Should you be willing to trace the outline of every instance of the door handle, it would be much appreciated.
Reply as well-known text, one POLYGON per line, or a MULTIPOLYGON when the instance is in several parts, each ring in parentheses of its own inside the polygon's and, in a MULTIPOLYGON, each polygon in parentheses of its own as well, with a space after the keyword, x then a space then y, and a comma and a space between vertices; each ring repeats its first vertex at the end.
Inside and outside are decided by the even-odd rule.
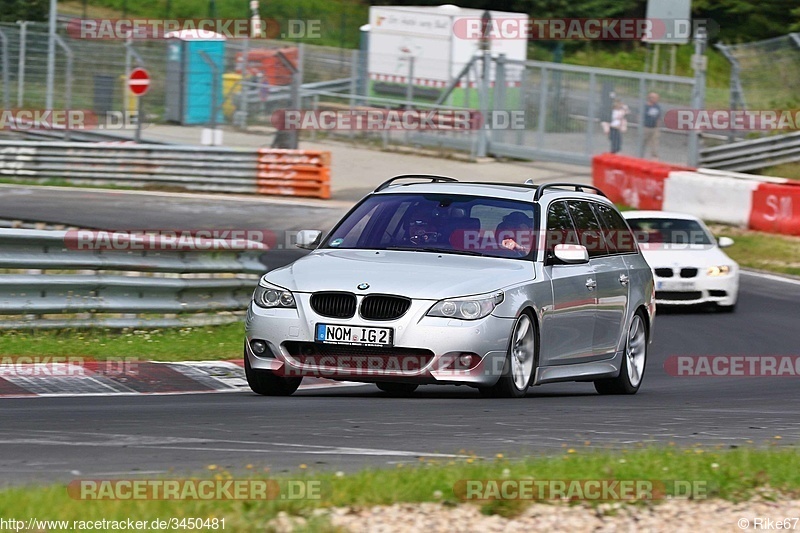
POLYGON ((588 278, 586 282, 585 286, 591 291, 595 289, 597 284, 595 280, 591 278, 588 278))
POLYGON ((619 277, 619 281, 623 286, 627 286, 629 282, 629 276, 625 274, 621 274, 619 277))

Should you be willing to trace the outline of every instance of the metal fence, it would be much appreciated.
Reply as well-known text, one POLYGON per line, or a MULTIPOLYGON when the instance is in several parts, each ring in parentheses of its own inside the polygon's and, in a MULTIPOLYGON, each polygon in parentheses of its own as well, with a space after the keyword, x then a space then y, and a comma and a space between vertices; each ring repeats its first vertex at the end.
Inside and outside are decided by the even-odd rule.
POLYGON ((0 314, 4 315, 0 329, 35 328, 128 327, 160 327, 225 323, 241 320, 241 311, 246 309, 258 278, 268 269, 258 260, 258 252, 242 248, 224 251, 116 250, 79 250, 68 244, 76 242, 75 234, 67 231, 11 229, 0 229, 0 314))
POLYGON ((256 150, 238 150, 227 148, 178 145, 119 144, 17 141, 0 141, 0 175, 35 183, 65 180, 77 184, 108 184, 125 187, 151 186, 196 191, 301 196, 330 198, 330 152, 262 149, 256 150))
POLYGON ((800 83, 800 33, 793 33, 781 37, 755 42, 732 45, 718 44, 717 48, 724 54, 731 64, 730 97, 730 108, 755 110, 762 109, 796 109, 800 104, 800 95, 796 90, 800 83))
MULTIPOLYGON (((629 128, 622 138, 622 154, 643 156, 641 119, 646 92, 659 92, 663 109, 692 107, 696 80, 689 78, 532 61, 512 62, 492 57, 488 70, 494 76, 482 93, 483 76, 481 59, 476 56, 458 79, 453 81, 453 91, 432 86, 413 73, 432 70, 426 57, 400 59, 338 48, 264 40, 232 40, 225 43, 224 60, 217 68, 225 75, 217 95, 201 105, 218 110, 207 115, 242 128, 254 125, 270 125, 274 111, 296 105, 304 109, 385 109, 515 111, 524 112, 524 126, 518 129, 492 128, 488 131, 383 132, 367 133, 358 131, 306 132, 305 136, 333 135, 384 146, 415 147, 463 151, 479 156, 488 155, 587 163, 593 155, 606 152, 611 145, 601 126, 614 96, 630 107, 629 128), (390 63, 396 74, 389 79, 374 79, 369 73, 369 60, 390 63), (296 67, 296 75, 272 57, 277 49, 296 67), (272 61, 271 66, 262 68, 264 61, 272 61)), ((170 117, 168 97, 180 90, 168 67, 169 43, 165 40, 124 42, 74 39, 60 26, 53 107, 58 108, 91 109, 98 113, 133 111, 132 102, 124 83, 128 66, 144 66, 152 73, 152 86, 142 100, 147 122, 164 122, 170 117)), ((46 98, 47 33, 43 24, 1 24, 8 78, 3 85, 3 96, 18 107, 43 108, 46 98)), ((691 133, 662 129, 660 159, 675 163, 692 163, 696 155, 691 133)), ((206 95, 216 91, 211 82, 199 81, 197 90, 206 95)))

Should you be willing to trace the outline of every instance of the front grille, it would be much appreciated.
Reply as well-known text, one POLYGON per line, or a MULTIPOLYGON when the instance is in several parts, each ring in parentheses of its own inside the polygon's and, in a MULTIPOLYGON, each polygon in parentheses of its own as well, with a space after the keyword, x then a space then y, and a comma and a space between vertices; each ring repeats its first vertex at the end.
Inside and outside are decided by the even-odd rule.
POLYGON ((691 278, 696 277, 698 273, 698 269, 696 268, 682 268, 680 274, 681 278, 691 278))
POLYGON ((670 268, 656 268, 655 270, 656 276, 664 278, 668 278, 673 277, 673 270, 670 268))
POLYGON ((319 292, 313 294, 310 299, 310 304, 314 311, 320 315, 333 318, 349 318, 355 315, 356 307, 356 298, 354 294, 343 292, 319 292))
POLYGON ((434 357, 434 353, 430 350, 411 348, 399 348, 395 347, 385 348, 339 345, 309 342, 287 341, 282 344, 289 354, 300 363, 316 366, 334 367, 347 370, 416 372, 428 365, 434 357))
POLYGON ((365 297, 361 304, 360 313, 363 318, 373 320, 391 320, 399 318, 407 312, 412 302, 407 298, 395 296, 377 295, 371 295, 365 297))
POLYGON ((688 301, 700 299, 702 296, 702 291, 656 291, 656 300, 681 301, 688 301))

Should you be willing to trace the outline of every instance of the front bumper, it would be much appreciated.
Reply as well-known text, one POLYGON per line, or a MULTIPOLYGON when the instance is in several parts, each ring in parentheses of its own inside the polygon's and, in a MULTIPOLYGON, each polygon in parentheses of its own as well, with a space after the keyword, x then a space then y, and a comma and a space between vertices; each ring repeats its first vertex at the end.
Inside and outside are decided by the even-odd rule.
POLYGON ((655 278, 656 290, 656 304, 667 305, 694 305, 710 303, 726 306, 734 305, 738 297, 738 271, 726 276, 712 277, 703 275, 693 278, 655 278))
POLYGON ((496 383, 502 372, 514 319, 491 316, 472 321, 424 316, 435 302, 426 300, 413 300, 410 309, 399 319, 387 321, 371 321, 355 316, 349 319, 335 319, 317 315, 311 308, 308 294, 294 293, 298 309, 264 309, 251 303, 246 316, 246 354, 253 369, 270 371, 283 376, 311 376, 346 381, 463 384, 475 386, 490 386, 496 383), (388 348, 323 344, 314 341, 315 327, 318 323, 390 328, 394 330, 393 346, 388 348), (254 339, 266 341, 268 352, 259 356, 253 353, 249 343, 254 339), (472 361, 466 366, 460 363, 461 355, 472 355, 472 361))

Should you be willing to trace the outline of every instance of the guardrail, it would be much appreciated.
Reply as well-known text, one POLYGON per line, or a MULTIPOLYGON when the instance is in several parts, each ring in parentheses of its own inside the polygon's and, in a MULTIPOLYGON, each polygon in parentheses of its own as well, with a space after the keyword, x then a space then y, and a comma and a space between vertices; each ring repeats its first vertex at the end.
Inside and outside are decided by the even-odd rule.
POLYGON ((700 165, 704 167, 742 172, 759 169, 792 162, 800 161, 800 131, 788 134, 779 135, 750 140, 740 141, 702 149, 699 155, 700 165))
MULTIPOLYGON (((264 244, 251 241, 196 240, 196 249, 167 250, 166 241, 150 240, 158 248, 131 245, 126 249, 81 249, 78 231, 0 229, 0 315, 6 315, 0 322, 0 329, 36 328, 131 327, 161 327, 217 324, 241 320, 241 313, 247 306, 258 279, 268 268, 258 260, 264 244)), ((117 247, 125 248, 125 243, 140 243, 127 235, 105 234, 117 247)), ((94 234, 90 232, 83 235, 88 242, 94 234)))
POLYGON ((330 152, 311 152, 300 150, 277 150, 263 149, 246 151, 217 147, 176 145, 102 144, 54 142, 0 141, 0 175, 34 182, 39 180, 62 179, 81 184, 109 184, 132 187, 155 186, 185 189, 191 191, 204 191, 299 196, 330 198, 330 152), (262 158, 269 155, 273 164, 281 166, 270 169, 271 187, 262 184, 262 158), (308 164, 295 162, 299 159, 310 158, 318 160, 315 180, 305 179, 308 164))

